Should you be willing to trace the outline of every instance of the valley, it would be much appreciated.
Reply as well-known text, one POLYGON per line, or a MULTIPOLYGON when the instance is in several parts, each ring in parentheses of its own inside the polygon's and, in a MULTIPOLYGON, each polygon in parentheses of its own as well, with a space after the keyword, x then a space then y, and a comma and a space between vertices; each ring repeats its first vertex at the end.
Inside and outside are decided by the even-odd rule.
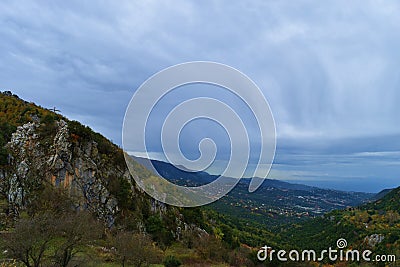
MULTIPOLYGON (((247 190, 251 179, 245 178, 240 180, 233 190, 219 200, 209 205, 210 208, 227 215, 244 219, 251 219, 269 227, 280 226, 285 223, 296 222, 320 216, 330 211, 343 209, 360 205, 367 202, 375 196, 375 194, 359 192, 349 192, 325 189, 299 184, 294 184, 272 179, 266 179, 257 191, 250 193, 247 190)), ((156 170, 164 177, 174 183, 181 185, 192 186, 196 186, 213 181, 217 177, 204 172, 190 172, 179 169, 168 163, 153 160, 152 162, 156 170)), ((139 162, 144 162, 139 158, 134 158, 139 162)))

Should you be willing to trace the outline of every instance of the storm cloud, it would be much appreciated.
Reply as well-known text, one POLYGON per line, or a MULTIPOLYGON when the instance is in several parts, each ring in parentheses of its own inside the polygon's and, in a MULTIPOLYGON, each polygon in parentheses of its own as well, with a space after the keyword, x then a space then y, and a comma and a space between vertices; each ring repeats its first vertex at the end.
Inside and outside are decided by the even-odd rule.
POLYGON ((312 181, 337 181, 329 187, 343 188, 340 181, 352 181, 351 190, 359 189, 358 185, 365 183, 372 185, 362 190, 371 191, 380 190, 370 181, 385 180, 380 187, 398 186, 400 139, 400 89, 400 16, 400 4, 396 1, 240 1, 149 1, 89 2, 74 1, 54 2, 11 1, 0 3, 0 90, 11 90, 22 98, 49 108, 56 107, 69 118, 79 120, 105 135, 116 143, 121 145, 121 131, 124 112, 134 91, 150 76, 166 67, 187 61, 200 60, 215 61, 230 65, 245 73, 261 88, 269 102, 276 121, 278 142, 276 163, 270 176, 285 180, 312 181))

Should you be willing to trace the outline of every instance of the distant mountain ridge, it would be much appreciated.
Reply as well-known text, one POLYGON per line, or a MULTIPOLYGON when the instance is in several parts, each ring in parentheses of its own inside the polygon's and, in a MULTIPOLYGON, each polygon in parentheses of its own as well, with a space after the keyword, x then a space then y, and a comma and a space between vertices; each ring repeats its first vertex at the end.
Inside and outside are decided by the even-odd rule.
MULTIPOLYGON (((211 182, 218 178, 218 176, 210 174, 204 171, 195 171, 191 172, 190 170, 185 171, 185 167, 181 166, 176 167, 169 163, 163 161, 157 160, 151 160, 152 165, 149 165, 149 160, 139 157, 132 156, 133 159, 147 168, 154 171, 153 168, 155 168, 158 173, 155 174, 161 174, 165 178, 170 180, 180 185, 193 186, 197 186, 211 182)), ((305 184, 292 183, 275 179, 265 178, 263 183, 260 188, 267 187, 273 187, 282 189, 286 189, 308 191, 322 190, 342 192, 348 192, 346 191, 337 190, 331 189, 323 189, 315 186, 303 185, 305 184)), ((252 178, 242 178, 240 183, 245 184, 249 184, 252 178)), ((375 194, 371 193, 365 193, 371 196, 375 196, 375 194)))
POLYGON ((370 200, 373 201, 379 200, 383 198, 384 197, 394 189, 392 188, 388 189, 384 189, 376 194, 376 195, 371 198, 370 200))
MULTIPOLYGON (((273 179, 266 179, 257 191, 249 194, 248 189, 251 178, 242 178, 231 192, 224 197, 210 205, 209 207, 219 212, 241 218, 250 218, 262 224, 270 226, 278 226, 287 223, 301 221, 308 218, 322 215, 327 212, 337 209, 343 209, 360 205, 369 201, 375 195, 370 193, 354 192, 348 192, 326 189, 300 184, 295 184, 273 179)), ((197 186, 209 183, 216 179, 219 176, 211 175, 205 172, 192 172, 184 171, 168 163, 156 160, 151 160, 152 164, 150 167, 148 160, 146 167, 157 171, 160 175, 172 182, 184 186, 197 186)), ((133 158, 143 165, 146 161, 142 158, 133 158)))

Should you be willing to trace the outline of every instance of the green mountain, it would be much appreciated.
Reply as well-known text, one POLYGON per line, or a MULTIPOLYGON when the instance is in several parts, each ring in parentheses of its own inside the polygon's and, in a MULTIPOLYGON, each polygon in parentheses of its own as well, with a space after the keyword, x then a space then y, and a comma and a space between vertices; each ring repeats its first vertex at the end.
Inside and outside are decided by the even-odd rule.
MULTIPOLYGON (((336 247, 336 241, 342 238, 346 239, 348 248, 363 250, 367 249, 372 251, 374 255, 395 255, 397 263, 400 259, 400 187, 392 190, 379 200, 356 207, 340 211, 333 211, 324 215, 323 217, 310 220, 300 224, 294 224, 281 231, 282 237, 290 240, 293 246, 299 248, 312 248, 318 251, 321 251, 330 247, 336 247)), ((374 262, 364 266, 398 266, 395 262, 383 263, 374 262)))
POLYGON ((372 201, 380 200, 381 199, 385 196, 394 189, 385 189, 379 192, 370 199, 372 201))
POLYGON ((383 192, 378 193, 377 200, 364 206, 364 209, 372 210, 387 211, 399 211, 400 213, 400 188, 394 188, 396 189, 387 190, 381 191, 383 192))

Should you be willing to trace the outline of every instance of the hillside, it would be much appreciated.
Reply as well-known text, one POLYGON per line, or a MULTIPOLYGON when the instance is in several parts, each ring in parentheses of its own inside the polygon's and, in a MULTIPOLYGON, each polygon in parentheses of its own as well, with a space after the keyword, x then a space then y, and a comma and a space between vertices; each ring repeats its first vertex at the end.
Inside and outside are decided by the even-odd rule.
POLYGON ((381 199, 385 196, 394 189, 385 189, 379 192, 369 200, 373 201, 376 201, 381 199))
MULTIPOLYGON (((252 193, 247 192, 250 180, 245 178, 240 180, 233 190, 218 201, 208 206, 210 208, 226 215, 259 223, 270 228, 280 227, 285 224, 299 222, 322 215, 329 211, 357 206, 369 200, 374 194, 358 192, 347 192, 320 188, 299 184, 289 183, 273 179, 265 179, 263 183, 258 190, 252 193)), ((168 163, 154 160, 152 162, 156 170, 164 177, 177 184, 184 185, 197 186, 208 183, 218 178, 205 172, 190 172, 179 169, 168 163)), ((140 162, 141 158, 134 158, 140 162)))
POLYGON ((319 251, 335 245, 337 240, 344 237, 348 243, 347 247, 355 249, 368 249, 373 251, 374 255, 378 254, 383 255, 396 255, 397 260, 389 265, 385 265, 385 263, 374 263, 369 266, 399 266, 395 264, 400 260, 400 187, 392 190, 382 198, 376 201, 362 205, 361 206, 340 211, 333 211, 324 215, 324 217, 318 218, 299 224, 295 224, 282 231, 283 238, 290 239, 293 245, 300 248, 302 247, 313 248, 319 251))
MULTIPOLYGON (((21 99, 9 92, 2 92, 0 98, 0 247, 8 253, 0 254, 0 263, 16 261, 19 265, 32 266, 101 266, 145 266, 151 263, 165 263, 169 266, 175 266, 179 263, 189 266, 196 264, 209 266, 215 264, 237 266, 254 266, 254 258, 249 257, 251 249, 240 244, 239 240, 249 240, 245 243, 263 244, 265 239, 276 239, 275 235, 263 229, 260 236, 252 236, 252 228, 239 230, 237 223, 214 212, 201 209, 186 209, 171 207, 152 199, 137 187, 126 166, 122 150, 98 133, 93 132, 90 128, 54 112, 21 99)), ((134 175, 147 177, 154 175, 137 163, 134 175)))
MULTIPOLYGON (((49 184, 65 189, 74 200, 75 208, 89 209, 109 224, 113 224, 115 220, 119 218, 123 207, 119 203, 128 202, 118 189, 123 186, 129 186, 131 193, 143 199, 143 205, 149 208, 151 204, 147 198, 144 202, 145 195, 140 192, 131 181, 126 167, 121 149, 99 134, 75 121, 71 121, 61 115, 22 100, 8 93, 2 93, 0 97, 0 116, 2 146, 1 185, 1 195, 9 201, 9 213, 17 216, 28 208, 37 190, 41 190, 43 184, 49 184)), ((139 211, 144 213, 144 209, 139 211)))
POLYGON ((379 193, 376 201, 375 201, 364 206, 363 207, 364 209, 369 210, 392 211, 390 210, 399 211, 400 213, 400 187, 390 190, 385 190, 379 193))

